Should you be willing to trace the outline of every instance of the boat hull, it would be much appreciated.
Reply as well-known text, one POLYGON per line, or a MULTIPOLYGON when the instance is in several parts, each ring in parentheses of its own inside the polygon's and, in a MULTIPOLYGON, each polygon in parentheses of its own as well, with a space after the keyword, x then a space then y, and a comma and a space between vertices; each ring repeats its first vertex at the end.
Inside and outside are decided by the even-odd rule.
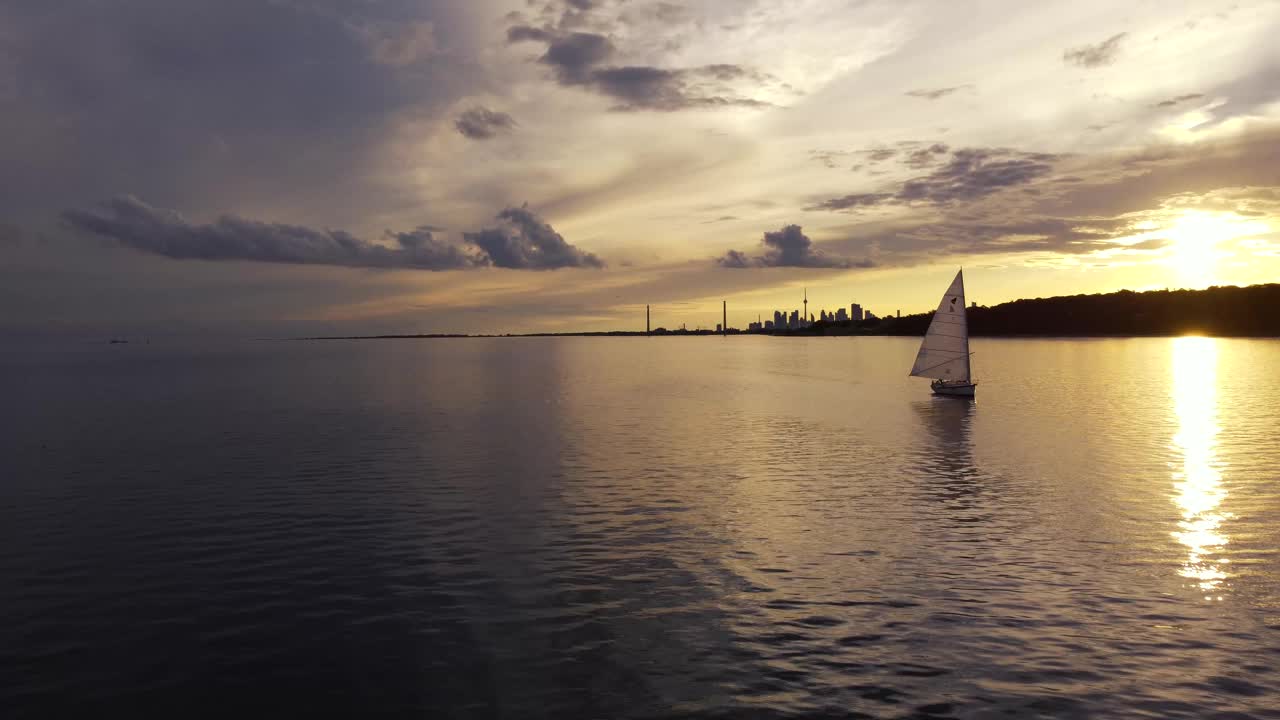
POLYGON ((975 398, 976 383, 953 383, 933 382, 931 387, 934 394, 944 396, 964 398, 975 398))

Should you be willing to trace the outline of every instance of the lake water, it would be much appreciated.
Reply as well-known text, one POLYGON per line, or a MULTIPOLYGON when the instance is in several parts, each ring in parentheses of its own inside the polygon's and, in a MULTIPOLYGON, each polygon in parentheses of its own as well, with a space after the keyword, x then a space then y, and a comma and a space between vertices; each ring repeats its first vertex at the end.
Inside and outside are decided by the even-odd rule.
POLYGON ((672 717, 1280 717, 1280 341, 1207 339, 976 340, 977 402, 930 397, 927 381, 906 377, 918 339, 698 337, 259 342, 185 349, 158 344, 0 350, 0 717, 342 716, 559 718, 672 717))

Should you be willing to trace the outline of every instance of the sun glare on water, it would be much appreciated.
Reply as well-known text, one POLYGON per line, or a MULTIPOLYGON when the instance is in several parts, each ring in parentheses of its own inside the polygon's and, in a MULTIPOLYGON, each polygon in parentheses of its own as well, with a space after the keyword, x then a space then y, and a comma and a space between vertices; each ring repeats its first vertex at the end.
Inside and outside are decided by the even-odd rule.
POLYGON ((1203 337, 1182 337, 1172 340, 1172 381, 1174 408, 1178 424, 1173 446, 1182 456, 1182 464, 1173 472, 1176 494, 1174 500, 1182 516, 1173 535, 1185 548, 1185 557, 1179 573, 1193 582, 1203 591, 1212 592, 1219 590, 1227 578, 1228 560, 1221 555, 1229 541, 1222 525, 1233 516, 1221 507, 1227 496, 1217 452, 1218 420, 1217 377, 1218 349, 1216 339, 1203 337))

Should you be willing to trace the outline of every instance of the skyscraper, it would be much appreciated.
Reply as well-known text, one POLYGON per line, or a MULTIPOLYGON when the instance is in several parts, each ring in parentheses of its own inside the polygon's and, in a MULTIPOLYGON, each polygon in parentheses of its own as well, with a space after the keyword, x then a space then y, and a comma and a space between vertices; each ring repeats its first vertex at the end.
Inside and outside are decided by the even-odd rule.
POLYGON ((864 315, 862 307, 856 303, 851 304, 851 310, 850 314, 853 321, 858 322, 864 320, 864 315))

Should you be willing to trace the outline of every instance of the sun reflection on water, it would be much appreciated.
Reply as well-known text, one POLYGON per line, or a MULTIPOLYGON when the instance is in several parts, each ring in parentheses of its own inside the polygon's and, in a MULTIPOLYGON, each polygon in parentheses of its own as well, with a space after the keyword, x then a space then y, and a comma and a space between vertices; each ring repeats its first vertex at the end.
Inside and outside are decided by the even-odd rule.
POLYGON ((1220 528, 1230 516, 1219 509, 1226 496, 1215 450, 1219 427, 1217 423, 1217 348, 1215 339, 1202 337, 1184 337, 1173 340, 1172 389, 1178 428, 1173 445, 1182 453, 1183 465, 1174 472, 1176 494, 1175 501, 1183 515, 1173 536, 1187 549, 1187 557, 1180 570, 1181 575, 1196 582, 1199 588, 1206 591, 1218 590, 1228 575, 1222 567, 1230 561, 1214 556, 1229 540, 1220 528))

